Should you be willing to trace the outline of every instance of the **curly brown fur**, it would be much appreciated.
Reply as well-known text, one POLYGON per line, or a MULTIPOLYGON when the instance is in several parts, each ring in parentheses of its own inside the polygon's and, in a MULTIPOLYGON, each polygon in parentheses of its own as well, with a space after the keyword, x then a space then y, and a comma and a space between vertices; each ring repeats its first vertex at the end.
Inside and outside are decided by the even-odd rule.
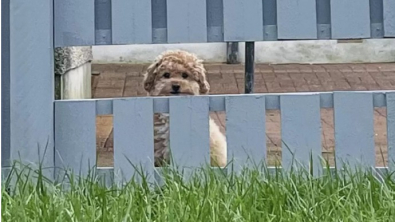
MULTIPOLYGON (((144 88, 147 92, 149 96, 168 96, 201 95, 209 93, 210 87, 206 77, 206 72, 202 60, 198 59, 196 55, 185 51, 177 50, 172 51, 167 51, 158 56, 154 62, 148 67, 144 76, 144 88)), ((169 163, 169 114, 155 114, 154 119, 155 124, 154 129, 155 148, 154 152, 155 156, 155 166, 161 166, 169 163)), ((225 136, 221 133, 217 124, 210 118, 209 122, 210 128, 210 161, 212 166, 217 166, 224 167, 226 164, 227 148, 225 136)))

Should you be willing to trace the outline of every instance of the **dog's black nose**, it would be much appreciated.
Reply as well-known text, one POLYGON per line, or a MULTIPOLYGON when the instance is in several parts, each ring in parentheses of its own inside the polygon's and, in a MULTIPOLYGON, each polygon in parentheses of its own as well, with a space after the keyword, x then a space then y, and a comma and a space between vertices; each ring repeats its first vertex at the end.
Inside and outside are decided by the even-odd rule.
POLYGON ((172 88, 174 92, 179 92, 180 86, 178 85, 172 85, 172 88))

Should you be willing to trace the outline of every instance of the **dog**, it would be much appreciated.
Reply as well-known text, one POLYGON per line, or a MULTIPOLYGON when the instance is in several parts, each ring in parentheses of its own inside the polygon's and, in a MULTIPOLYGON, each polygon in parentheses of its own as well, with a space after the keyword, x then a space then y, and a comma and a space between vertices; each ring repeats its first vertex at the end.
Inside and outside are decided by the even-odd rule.
MULTIPOLYGON (((184 96, 205 95, 209 93, 210 87, 206 77, 206 72, 202 60, 198 59, 196 55, 183 50, 168 50, 159 55, 152 64, 149 65, 144 75, 143 85, 145 90, 149 96, 184 96)), ((154 150, 155 166, 158 167, 169 164, 169 114, 154 114, 154 150)), ((222 167, 226 166, 227 146, 225 137, 220 130, 217 124, 209 117, 210 135, 210 166, 222 167)))

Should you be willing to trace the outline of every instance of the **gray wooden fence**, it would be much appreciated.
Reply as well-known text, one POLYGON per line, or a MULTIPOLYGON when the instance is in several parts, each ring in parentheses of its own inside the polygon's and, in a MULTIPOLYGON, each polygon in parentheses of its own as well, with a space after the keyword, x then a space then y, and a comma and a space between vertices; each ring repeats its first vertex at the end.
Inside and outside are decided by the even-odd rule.
MULTIPOLYGON (((172 128, 178 132, 172 135, 172 145, 177 159, 183 163, 195 166, 203 161, 207 154, 205 149, 198 150, 197 145, 207 145, 208 138, 190 145, 196 157, 184 156, 181 150, 186 142, 182 138, 191 138, 189 130, 194 127, 207 135, 207 121, 196 121, 198 117, 207 120, 209 110, 226 110, 228 119, 227 134, 229 151, 242 161, 245 157, 239 147, 247 148, 256 160, 265 158, 264 115, 265 109, 281 109, 283 139, 295 149, 303 162, 309 149, 320 152, 320 134, 319 107, 335 107, 336 148, 338 157, 356 158, 369 165, 373 165, 373 107, 387 106, 388 144, 389 157, 394 158, 395 129, 395 107, 394 94, 381 92, 353 93, 340 92, 315 94, 273 95, 208 96, 192 98, 139 98, 104 100, 54 101, 54 47, 111 44, 191 43, 200 42, 290 40, 315 39, 386 38, 395 37, 395 1, 391 0, 262 0, 138 0, 134 1, 124 0, 37 0, 33 1, 17 0, 2 0, 2 169, 6 169, 11 161, 20 159, 27 163, 36 164, 40 162, 47 168, 64 165, 86 171, 88 162, 95 162, 95 140, 94 119, 96 114, 113 113, 115 118, 115 169, 126 169, 126 162, 121 156, 126 153, 132 161, 146 161, 151 155, 152 112, 169 111, 173 119, 172 128), (187 120, 197 123, 186 128, 179 123, 187 120), (185 109, 185 103, 197 108, 188 113, 185 109), (176 112, 185 112, 181 116, 176 112), (350 129, 352 125, 359 129, 350 129), (168 109, 174 106, 178 109, 168 109)), ((289 153, 283 152, 283 163, 288 164, 289 153)), ((152 165, 147 165, 145 170, 152 171, 152 165)), ((54 172, 48 169, 48 176, 52 177, 54 172)))
POLYGON ((395 37, 395 2, 391 0, 232 0, 140 0, 133 1, 127 0, 91 0, 87 1, 71 0, 55 0, 55 46, 97 45, 124 44, 180 43, 262 41, 288 40, 372 38, 395 37))
POLYGON ((376 92, 336 92, 232 95, 220 95, 185 97, 156 97, 85 100, 64 100, 55 102, 55 166, 60 169, 70 168, 75 172, 89 173, 96 160, 96 115, 114 115, 114 167, 115 179, 129 179, 136 173, 129 161, 135 164, 142 164, 146 174, 154 175, 153 152, 153 113, 170 113, 170 146, 175 164, 181 167, 190 168, 205 166, 209 161, 209 131, 208 124, 210 111, 226 111, 226 135, 228 146, 228 161, 232 161, 232 169, 237 170, 266 162, 265 110, 281 110, 282 167, 289 169, 293 161, 297 161, 299 165, 308 169, 310 161, 310 154, 312 154, 315 173, 322 172, 322 162, 321 119, 320 108, 333 108, 337 167, 342 167, 342 162, 347 161, 350 167, 376 167, 373 112, 375 107, 387 107, 388 167, 395 171, 395 91, 389 92, 378 91, 376 92))

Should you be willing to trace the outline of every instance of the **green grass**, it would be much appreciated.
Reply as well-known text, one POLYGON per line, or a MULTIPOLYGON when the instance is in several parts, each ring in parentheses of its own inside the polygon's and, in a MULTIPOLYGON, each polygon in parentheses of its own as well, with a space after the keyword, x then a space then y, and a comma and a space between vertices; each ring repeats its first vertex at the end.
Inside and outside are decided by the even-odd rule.
MULTIPOLYGON (((347 175, 327 174, 318 178, 311 177, 307 172, 296 172, 286 175, 280 172, 269 174, 265 171, 252 170, 244 172, 238 176, 234 175, 226 177, 222 174, 209 169, 204 169, 202 173, 197 173, 189 182, 183 181, 176 172, 170 172, 165 175, 166 187, 154 189, 145 182, 141 185, 131 182, 122 189, 118 189, 114 186, 109 188, 103 186, 92 176, 83 180, 73 179, 73 185, 66 190, 55 184, 48 182, 38 171, 35 182, 29 180, 14 171, 13 176, 17 179, 16 186, 7 193, 2 185, 2 221, 38 221, 42 222, 51 221, 161 221, 181 222, 216 221, 290 221, 294 222, 303 221, 395 221, 395 181, 389 176, 379 177, 371 172, 359 172, 347 175)), ((28 177, 34 177, 33 173, 28 177)))

